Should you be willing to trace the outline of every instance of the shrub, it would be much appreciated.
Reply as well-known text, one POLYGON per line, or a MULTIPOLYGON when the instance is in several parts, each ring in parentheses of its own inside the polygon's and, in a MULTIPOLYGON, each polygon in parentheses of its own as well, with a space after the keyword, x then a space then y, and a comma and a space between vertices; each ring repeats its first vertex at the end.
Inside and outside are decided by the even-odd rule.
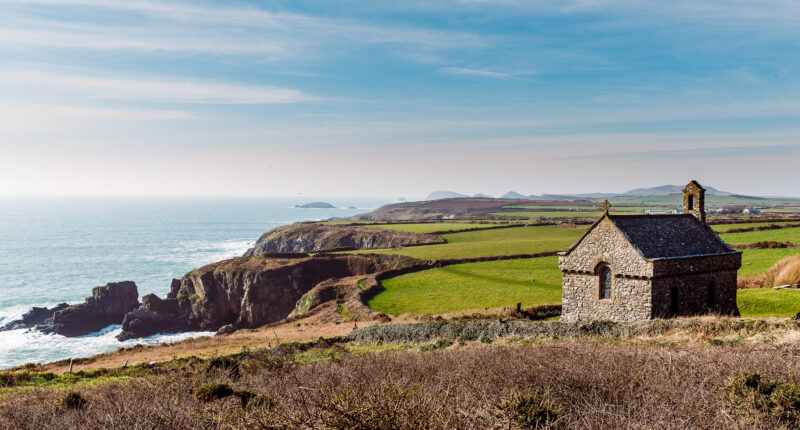
POLYGON ((370 393, 358 393, 350 389, 346 389, 339 394, 323 400, 320 408, 323 413, 321 419, 323 428, 344 429, 417 429, 432 428, 431 421, 434 414, 431 403, 419 395, 419 385, 397 386, 386 381, 370 393))
POLYGON ((757 373, 735 375, 727 389, 726 398, 730 411, 735 414, 746 415, 754 421, 765 419, 777 422, 791 422, 796 423, 800 418, 800 387, 794 379, 789 382, 775 382, 757 373))
POLYGON ((488 335, 484 334, 480 337, 480 341, 487 344, 492 343, 492 340, 488 335))
POLYGON ((58 404, 58 408, 62 410, 79 410, 85 408, 87 401, 80 393, 71 391, 67 393, 59 400, 58 404))
POLYGON ((551 402, 540 396, 533 394, 529 391, 525 393, 512 393, 495 406, 496 413, 496 417, 506 422, 517 426, 523 429, 528 429, 551 428, 556 426, 560 410, 551 402))
POLYGON ((229 384, 215 383, 208 383, 197 388, 194 393, 196 399, 202 402, 208 402, 230 396, 235 393, 229 384))

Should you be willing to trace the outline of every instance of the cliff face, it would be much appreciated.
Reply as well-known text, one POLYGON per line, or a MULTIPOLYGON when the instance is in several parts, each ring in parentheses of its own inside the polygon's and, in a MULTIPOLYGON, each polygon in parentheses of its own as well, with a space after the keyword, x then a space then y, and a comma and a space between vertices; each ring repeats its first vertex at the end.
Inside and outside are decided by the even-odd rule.
POLYGON ((180 302, 188 300, 191 304, 192 318, 201 329, 216 329, 225 324, 233 324, 239 328, 256 327, 286 318, 295 307, 297 301, 317 284, 327 279, 361 275, 403 267, 418 261, 407 257, 384 255, 327 255, 294 259, 279 259, 255 257, 242 257, 205 266, 188 274, 182 278, 177 291, 172 291, 169 297, 174 297, 180 302))
POLYGON ((265 233, 259 238, 254 247, 248 250, 244 255, 249 257, 266 253, 300 253, 342 249, 368 249, 391 248, 411 245, 445 243, 444 239, 439 236, 434 235, 392 231, 386 229, 354 226, 297 223, 279 227, 265 233))
POLYGON ((151 295, 144 297, 142 307, 126 314, 123 325, 123 331, 117 338, 121 340, 147 336, 157 333, 197 330, 215 330, 230 323, 236 328, 252 328, 284 319, 292 312, 301 297, 321 282, 341 278, 404 268, 428 263, 424 261, 402 256, 369 254, 359 255, 327 255, 311 257, 299 253, 294 259, 287 256, 277 257, 240 257, 204 266, 187 274, 180 280, 174 280, 168 298, 163 300, 151 295))

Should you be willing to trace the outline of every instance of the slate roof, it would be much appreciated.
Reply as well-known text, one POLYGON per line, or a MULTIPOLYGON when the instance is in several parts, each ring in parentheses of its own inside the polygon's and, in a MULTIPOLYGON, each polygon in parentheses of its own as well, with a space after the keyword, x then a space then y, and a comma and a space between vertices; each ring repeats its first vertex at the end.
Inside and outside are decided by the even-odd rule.
POLYGON ((705 255, 715 255, 735 253, 708 225, 699 221, 693 214, 680 214, 678 215, 608 215, 610 219, 646 259, 682 258, 705 255))

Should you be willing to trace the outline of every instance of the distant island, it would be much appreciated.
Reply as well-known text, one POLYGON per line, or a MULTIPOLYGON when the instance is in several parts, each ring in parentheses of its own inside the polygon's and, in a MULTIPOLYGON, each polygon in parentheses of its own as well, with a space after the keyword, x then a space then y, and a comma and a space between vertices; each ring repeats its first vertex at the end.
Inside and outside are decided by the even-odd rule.
POLYGON ((329 209, 336 208, 336 206, 326 202, 312 202, 306 204, 300 205, 296 205, 295 208, 308 208, 329 209))

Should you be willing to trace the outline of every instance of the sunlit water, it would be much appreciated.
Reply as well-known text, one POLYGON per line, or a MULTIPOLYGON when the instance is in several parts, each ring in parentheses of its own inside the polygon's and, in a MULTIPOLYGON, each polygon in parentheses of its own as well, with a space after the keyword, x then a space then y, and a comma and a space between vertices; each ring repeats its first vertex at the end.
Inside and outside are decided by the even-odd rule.
MULTIPOLYGON (((315 220, 363 213, 386 202, 334 200, 330 202, 343 207, 356 206, 360 209, 297 209, 293 207, 298 201, 281 200, 175 199, 40 199, 0 198, 0 326, 19 317, 33 306, 52 306, 61 302, 78 303, 91 294, 92 287, 116 281, 131 280, 137 283, 140 297, 148 293, 156 293, 163 297, 169 290, 170 281, 201 265, 240 255, 265 231, 277 226, 301 220, 315 220)), ((97 333, 77 338, 41 334, 24 330, 0 332, 0 369, 30 362, 46 362, 73 357, 83 357, 135 344, 168 342, 209 333, 188 333, 120 342, 113 338, 120 330, 120 326, 113 326, 97 333)))

